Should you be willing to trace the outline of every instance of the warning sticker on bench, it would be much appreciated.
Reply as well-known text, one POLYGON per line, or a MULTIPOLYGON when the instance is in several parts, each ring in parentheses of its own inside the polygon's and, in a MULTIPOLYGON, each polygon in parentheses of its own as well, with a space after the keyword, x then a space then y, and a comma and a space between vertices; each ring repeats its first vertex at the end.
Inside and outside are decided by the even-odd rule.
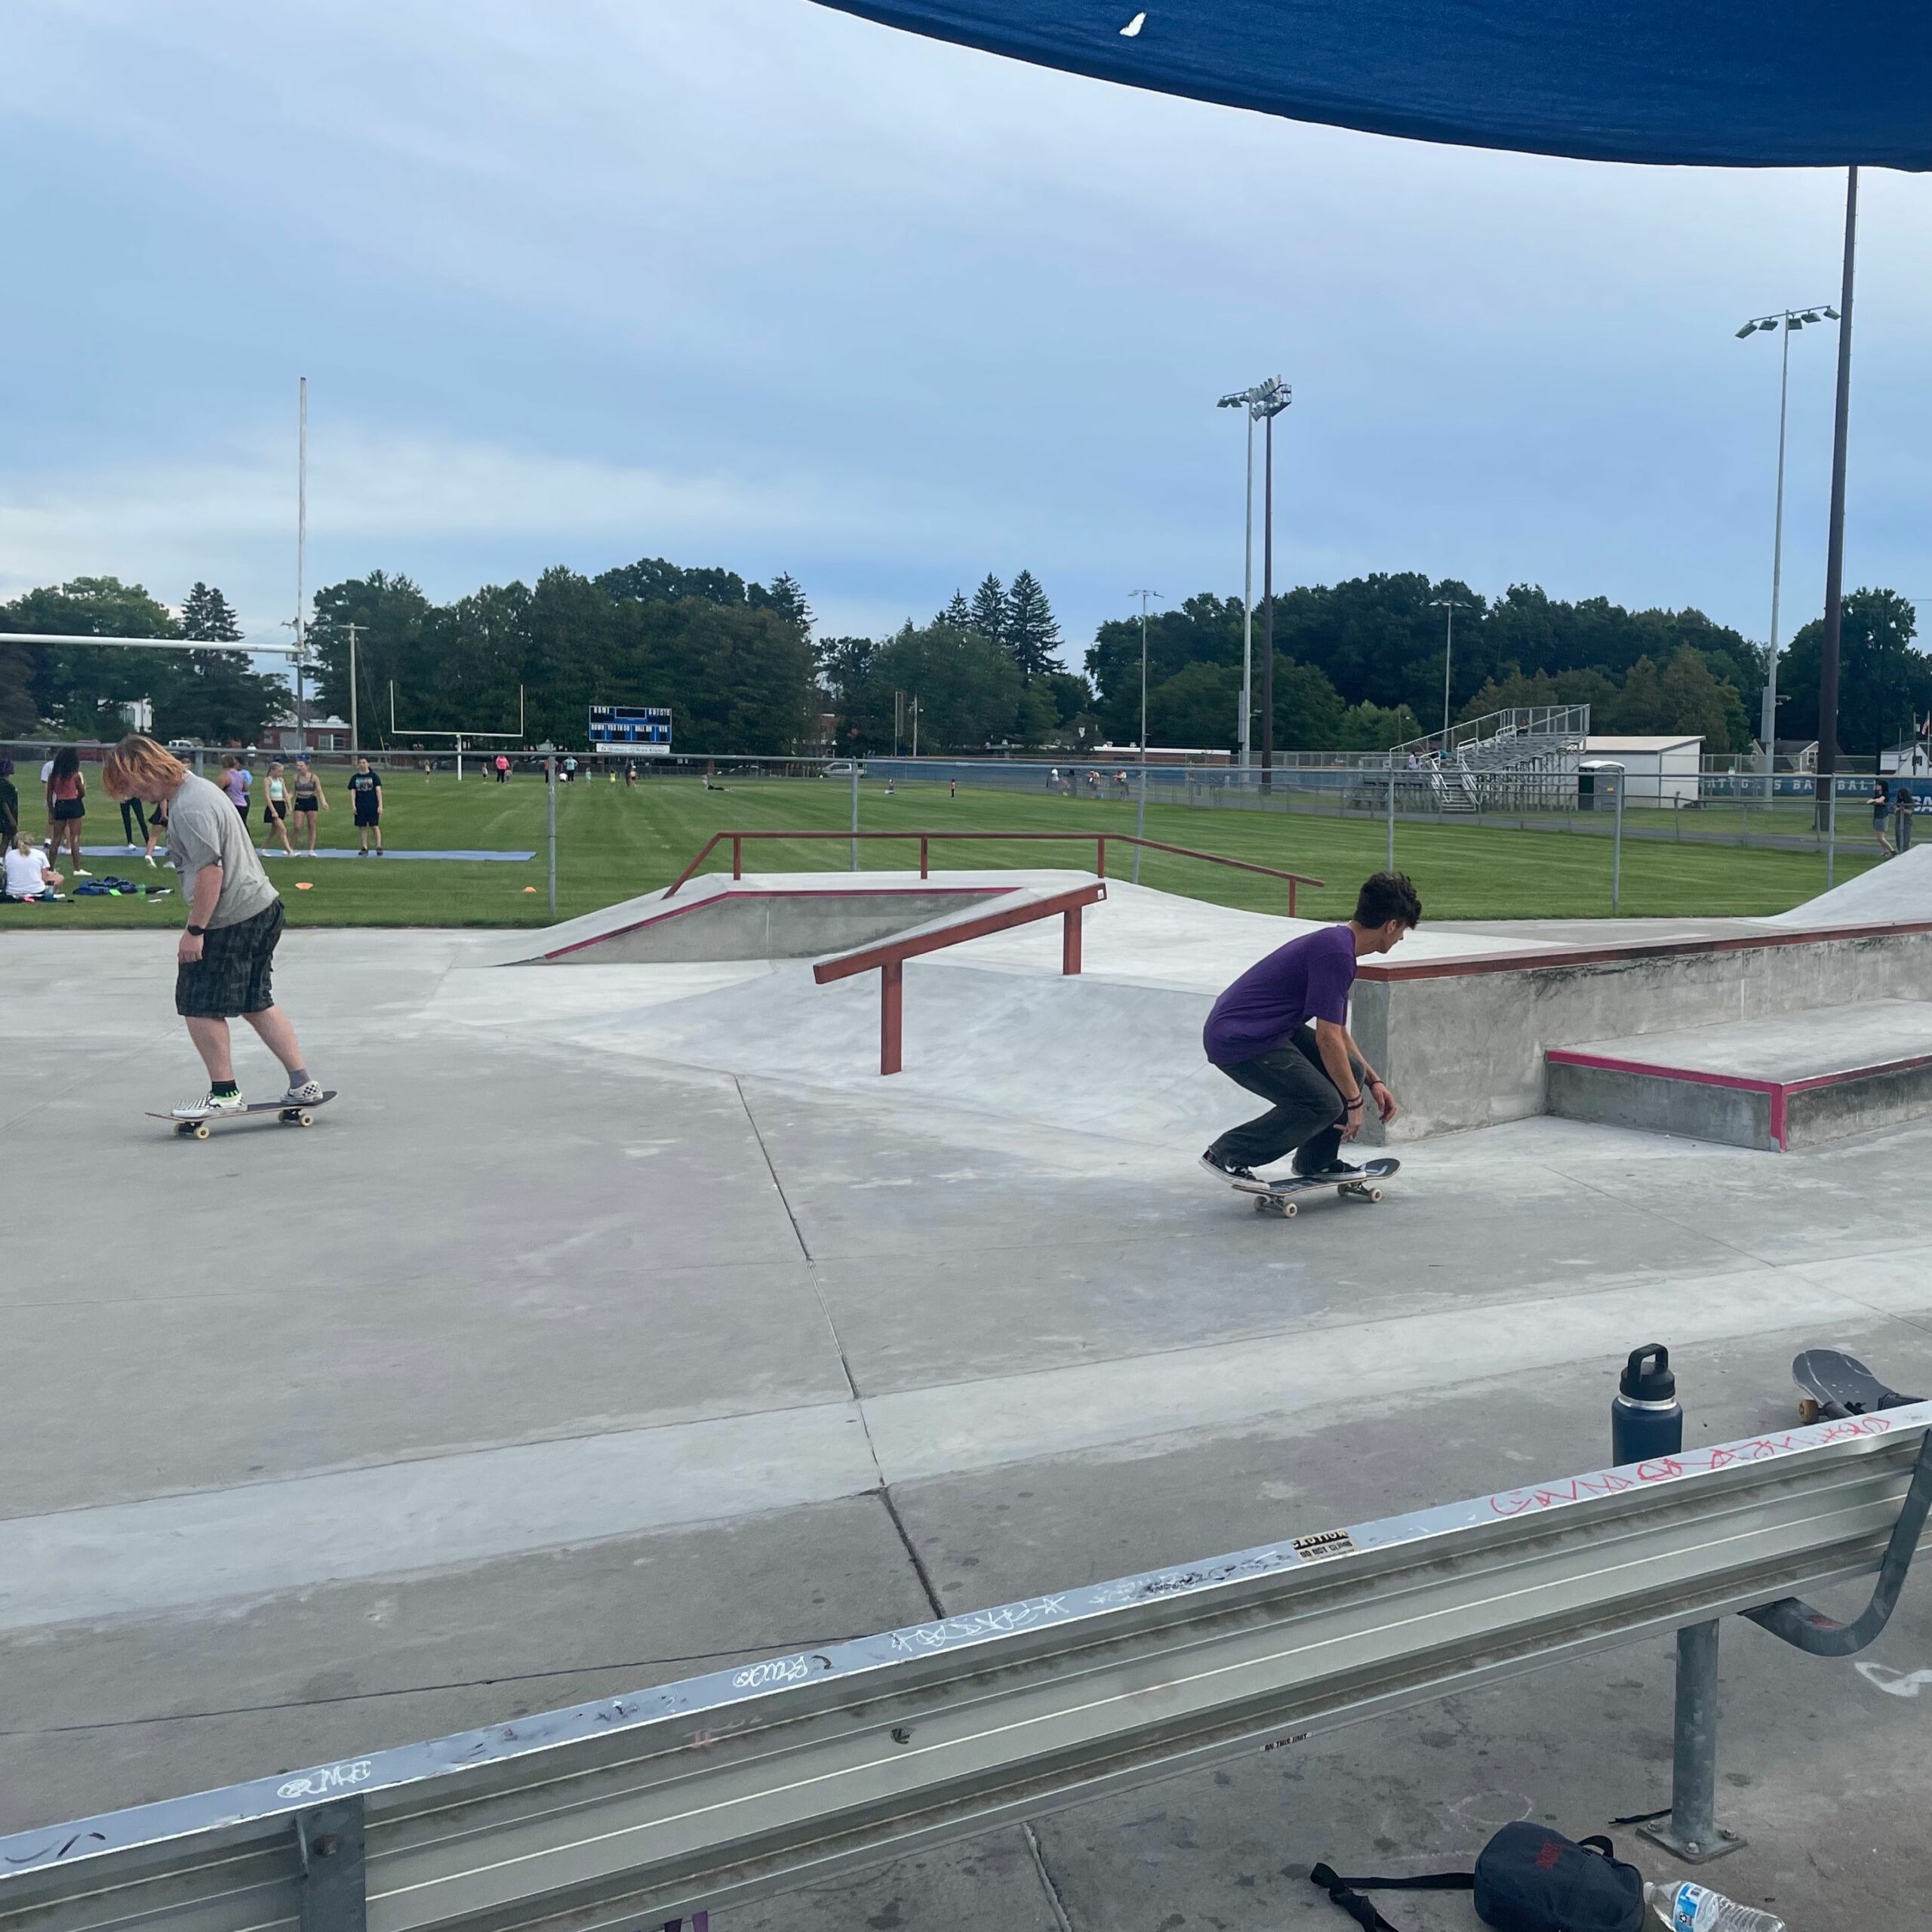
POLYGON ((1338 1529, 1293 1540, 1291 1546, 1297 1557, 1305 1562, 1317 1561, 1355 1552, 1356 1547, 1346 1530, 1338 1529))

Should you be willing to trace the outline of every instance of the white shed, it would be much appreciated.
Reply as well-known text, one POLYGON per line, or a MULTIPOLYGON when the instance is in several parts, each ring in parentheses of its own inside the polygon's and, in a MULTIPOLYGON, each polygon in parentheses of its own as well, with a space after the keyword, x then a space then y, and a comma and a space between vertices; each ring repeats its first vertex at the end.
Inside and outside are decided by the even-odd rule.
POLYGON ((1630 808, 1695 804, 1700 796, 1702 736, 1592 735, 1585 740, 1584 760, 1608 760, 1623 764, 1626 770, 1625 801, 1630 808))

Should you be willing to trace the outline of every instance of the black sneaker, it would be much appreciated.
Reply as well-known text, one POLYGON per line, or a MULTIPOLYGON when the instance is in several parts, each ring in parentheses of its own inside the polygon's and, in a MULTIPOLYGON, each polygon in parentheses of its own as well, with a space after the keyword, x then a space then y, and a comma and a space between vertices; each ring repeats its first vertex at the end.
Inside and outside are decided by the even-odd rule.
POLYGON ((1223 1160, 1211 1147, 1200 1156, 1200 1165, 1211 1173, 1232 1180, 1254 1180, 1258 1178, 1252 1171, 1244 1166, 1223 1160))
POLYGON ((1363 1171, 1360 1167, 1343 1161, 1338 1158, 1318 1169, 1305 1170, 1297 1165, 1294 1170, 1297 1178, 1322 1182, 1347 1180, 1359 1177, 1363 1171))

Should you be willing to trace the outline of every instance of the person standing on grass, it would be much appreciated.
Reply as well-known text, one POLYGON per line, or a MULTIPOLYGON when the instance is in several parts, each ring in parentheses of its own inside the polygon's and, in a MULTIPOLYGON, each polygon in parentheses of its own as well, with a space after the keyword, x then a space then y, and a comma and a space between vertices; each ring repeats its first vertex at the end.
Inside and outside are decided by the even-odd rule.
POLYGON ((510 769, 509 761, 506 755, 500 753, 494 761, 497 781, 500 783, 507 783, 510 769))
POLYGON ((51 760, 45 786, 50 857, 57 862, 63 838, 69 845, 72 860, 72 875, 77 878, 90 876, 81 864, 81 829, 85 815, 85 784, 80 772, 78 754, 73 746, 63 746, 51 760))
POLYGON ((1340 1144, 1358 1138, 1368 1100, 1373 1100, 1385 1124, 1398 1112, 1395 1097, 1369 1064, 1346 1026, 1349 993, 1360 957, 1388 952, 1421 921, 1422 904, 1412 883, 1404 874, 1383 871, 1363 883, 1352 919, 1290 941, 1249 968, 1217 998, 1203 1029, 1206 1056, 1228 1078, 1271 1103, 1269 1112, 1223 1134, 1200 1157, 1204 1168, 1231 1180, 1254 1180, 1256 1170, 1292 1155, 1297 1177, 1341 1180, 1361 1171, 1339 1158, 1340 1144))
POLYGON ((155 851, 158 840, 167 828, 167 812, 165 804, 158 803, 149 808, 144 855, 145 863, 152 868, 155 866, 155 851))
POLYGON ((269 850, 266 839, 270 833, 279 837, 285 854, 294 857, 294 848, 289 837, 288 823, 289 808, 288 792, 281 764, 278 761, 270 763, 265 784, 263 853, 269 850))
POLYGON ((294 771, 293 805, 296 820, 295 834, 299 839, 306 833, 307 855, 315 857, 318 812, 328 808, 318 777, 306 757, 297 759, 294 771))
POLYGON ((20 829, 18 792, 12 780, 15 768, 12 759, 0 755, 0 852, 10 847, 14 837, 20 829))
POLYGON ((368 855, 369 835, 374 835, 376 856, 383 856, 382 826, 383 808, 381 777, 373 771, 366 756, 357 759, 356 769, 348 781, 353 806, 353 821, 358 838, 358 857, 368 855))
POLYGON ((1884 777, 1875 777, 1873 792, 1870 799, 1873 833, 1884 854, 1887 857, 1893 856, 1896 849, 1887 834, 1886 823, 1890 810, 1890 792, 1884 777))
POLYGON ((208 1075, 207 1096, 172 1110, 176 1119, 195 1120, 243 1111, 246 1106, 234 1073, 229 1021, 237 1015, 246 1020, 287 1072, 287 1088, 281 1104, 296 1107, 319 1100, 324 1089, 309 1074, 294 1027, 272 999, 272 959, 284 924, 283 906, 237 814, 218 787, 198 777, 151 738, 135 734, 124 739, 105 759, 103 784, 111 798, 137 797, 168 810, 170 860, 177 871, 187 908, 186 925, 177 946, 175 1002, 208 1075))
POLYGON ((1897 852, 1902 854, 1909 851, 1912 846, 1915 814, 1917 802, 1915 792, 1910 785, 1901 784, 1897 786, 1895 798, 1894 832, 1897 852))

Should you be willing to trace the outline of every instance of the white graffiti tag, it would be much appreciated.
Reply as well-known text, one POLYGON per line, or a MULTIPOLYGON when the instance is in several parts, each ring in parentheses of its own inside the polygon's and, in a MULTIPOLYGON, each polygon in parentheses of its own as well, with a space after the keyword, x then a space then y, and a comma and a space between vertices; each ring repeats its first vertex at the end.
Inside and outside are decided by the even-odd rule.
POLYGON ((1860 1662, 1854 1667, 1873 1687, 1890 1695, 1903 1698, 1916 1698, 1922 1686, 1932 1684, 1932 1669, 1922 1669, 1903 1674, 1882 1663, 1860 1662))
POLYGON ((324 1798, 339 1791, 354 1789, 372 1776, 372 1761, 363 1759, 340 1763, 288 1779, 278 1787, 278 1796, 285 1800, 306 1798, 324 1798))

